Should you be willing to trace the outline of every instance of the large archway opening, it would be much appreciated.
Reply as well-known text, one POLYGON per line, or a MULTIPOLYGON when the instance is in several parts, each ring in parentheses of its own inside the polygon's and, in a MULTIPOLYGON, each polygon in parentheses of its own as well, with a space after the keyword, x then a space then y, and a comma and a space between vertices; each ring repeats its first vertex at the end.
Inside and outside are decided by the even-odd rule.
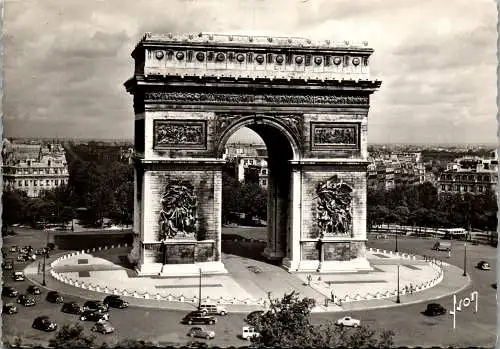
POLYGON ((291 172, 290 161, 298 156, 294 142, 287 130, 278 122, 271 118, 255 119, 242 120, 228 130, 222 138, 221 145, 224 149, 222 157, 226 159, 226 173, 223 177, 223 202, 222 253, 227 254, 238 255, 243 257, 266 261, 280 264, 287 251, 288 235, 292 219, 290 214, 291 172), (234 179, 239 182, 240 192, 235 195, 231 195, 229 186, 234 185, 234 179), (228 214, 231 205, 241 208, 239 212, 228 214), (234 168, 234 177, 224 182, 224 177, 229 175, 234 168), (235 201, 239 201, 239 206, 235 205, 235 201))

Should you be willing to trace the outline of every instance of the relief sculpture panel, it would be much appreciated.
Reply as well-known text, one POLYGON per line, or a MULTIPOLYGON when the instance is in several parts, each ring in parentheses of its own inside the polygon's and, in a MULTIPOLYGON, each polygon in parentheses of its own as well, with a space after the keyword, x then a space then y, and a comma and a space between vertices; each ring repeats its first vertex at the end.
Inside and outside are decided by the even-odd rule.
POLYGON ((359 148, 359 124, 325 123, 312 123, 311 128, 311 134, 312 148, 314 149, 329 148, 359 148))
POLYGON ((324 182, 320 182, 317 186, 316 191, 317 196, 316 217, 316 221, 319 231, 320 237, 336 235, 350 235, 352 230, 352 188, 347 184, 341 181, 339 183, 334 177, 324 182))
POLYGON ((205 121, 179 120, 174 121, 156 120, 154 122, 154 148, 157 149, 187 148, 202 149, 206 149, 206 125, 205 121))
POLYGON ((189 181, 175 180, 170 180, 166 186, 161 198, 161 209, 159 215, 159 223, 160 227, 159 234, 159 240, 174 239, 195 239, 197 231, 197 209, 198 201, 195 194, 193 185, 189 181))

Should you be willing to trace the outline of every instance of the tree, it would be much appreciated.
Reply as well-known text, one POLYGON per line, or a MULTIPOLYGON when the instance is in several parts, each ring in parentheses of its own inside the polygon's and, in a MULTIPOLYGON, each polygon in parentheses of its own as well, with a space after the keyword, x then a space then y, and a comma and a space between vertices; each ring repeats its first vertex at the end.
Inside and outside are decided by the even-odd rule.
POLYGON ((257 345, 269 347, 327 347, 378 348, 388 348, 394 346, 393 340, 394 332, 390 331, 382 331, 377 338, 377 332, 368 327, 362 326, 356 329, 345 329, 336 327, 332 321, 325 324, 317 325, 311 324, 310 317, 311 310, 315 305, 314 299, 308 298, 299 298, 297 293, 284 294, 283 299, 273 299, 269 296, 270 304, 269 310, 259 317, 255 318, 252 324, 260 334, 259 338, 253 336, 252 341, 257 345))
POLYGON ((81 324, 75 323, 77 324, 65 324, 58 332, 54 338, 50 339, 49 345, 56 348, 88 348, 93 346, 95 339, 93 335, 89 336, 84 333, 84 329, 81 324))
POLYGON ((25 192, 17 190, 4 190, 2 197, 2 221, 4 226, 8 226, 23 221, 25 217, 26 208, 28 203, 28 198, 25 192))

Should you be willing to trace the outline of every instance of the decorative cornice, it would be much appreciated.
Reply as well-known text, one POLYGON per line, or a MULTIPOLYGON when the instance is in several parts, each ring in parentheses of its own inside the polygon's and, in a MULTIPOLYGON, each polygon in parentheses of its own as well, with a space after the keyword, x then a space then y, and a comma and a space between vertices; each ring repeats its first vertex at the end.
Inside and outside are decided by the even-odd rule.
POLYGON ((369 96, 352 96, 330 95, 268 95, 262 94, 212 93, 190 92, 144 92, 144 100, 148 103, 153 103, 157 102, 161 103, 202 104, 246 104, 250 105, 255 104, 288 105, 321 105, 325 106, 338 105, 361 106, 368 107, 369 103, 369 96))

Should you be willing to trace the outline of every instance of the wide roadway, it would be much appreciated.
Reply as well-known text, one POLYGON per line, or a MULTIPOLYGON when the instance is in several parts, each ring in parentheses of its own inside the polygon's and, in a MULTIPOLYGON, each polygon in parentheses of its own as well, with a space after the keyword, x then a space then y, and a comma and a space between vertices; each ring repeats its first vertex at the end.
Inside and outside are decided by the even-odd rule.
MULTIPOLYGON (((496 248, 482 245, 467 245, 467 270, 472 280, 472 286, 457 294, 457 298, 467 297, 473 290, 479 292, 479 309, 477 313, 472 312, 472 306, 456 314, 456 330, 452 328, 452 316, 448 314, 436 317, 427 317, 421 314, 428 302, 375 310, 332 313, 317 313, 312 315, 313 323, 319 323, 336 319, 345 315, 350 315, 361 320, 362 324, 369 325, 377 330, 390 329, 395 332, 395 344, 399 346, 494 346, 496 339, 496 291, 492 286, 496 281, 496 248), (491 271, 481 271, 474 267, 481 260, 486 260, 493 266, 491 271)), ((131 307, 123 310, 111 309, 111 322, 116 329, 115 333, 108 335, 97 334, 97 344, 103 341, 114 343, 125 338, 149 340, 166 343, 185 343, 191 340, 186 334, 190 327, 179 322, 186 313, 179 311, 131 307)), ((29 308, 19 307, 19 313, 15 315, 3 315, 3 339, 12 341, 16 337, 22 338, 24 342, 45 344, 55 333, 45 333, 31 328, 32 320, 38 315, 48 315, 61 326, 68 323, 82 323, 89 334, 93 323, 80 321, 76 315, 65 314, 60 311, 61 306, 45 302, 45 289, 36 306, 29 308)), ((464 248, 463 243, 453 241, 452 257, 447 259, 447 253, 432 251, 433 240, 407 239, 399 239, 398 244, 399 250, 439 258, 461 267, 463 266, 464 248)), ((223 317, 218 317, 218 323, 212 327, 218 336, 209 343, 220 346, 245 345, 245 341, 238 338, 246 314, 231 314, 223 317)), ((27 236, 13 236, 4 239, 4 248, 14 244, 21 245, 31 244, 35 248, 45 245, 45 239, 40 239, 42 233, 33 231, 27 236)), ((368 242, 368 246, 394 250, 395 240, 374 240, 368 242)), ((5 271, 4 277, 5 283, 13 285, 21 292, 25 292, 30 282, 10 282, 10 271, 5 271)), ((453 300, 452 295, 436 301, 448 309, 452 308, 453 300)), ((76 301, 81 304, 85 300, 69 295, 65 295, 65 301, 76 301)), ((27 263, 15 262, 15 270, 22 270, 27 263)), ((4 302, 16 299, 3 298, 4 302)))

